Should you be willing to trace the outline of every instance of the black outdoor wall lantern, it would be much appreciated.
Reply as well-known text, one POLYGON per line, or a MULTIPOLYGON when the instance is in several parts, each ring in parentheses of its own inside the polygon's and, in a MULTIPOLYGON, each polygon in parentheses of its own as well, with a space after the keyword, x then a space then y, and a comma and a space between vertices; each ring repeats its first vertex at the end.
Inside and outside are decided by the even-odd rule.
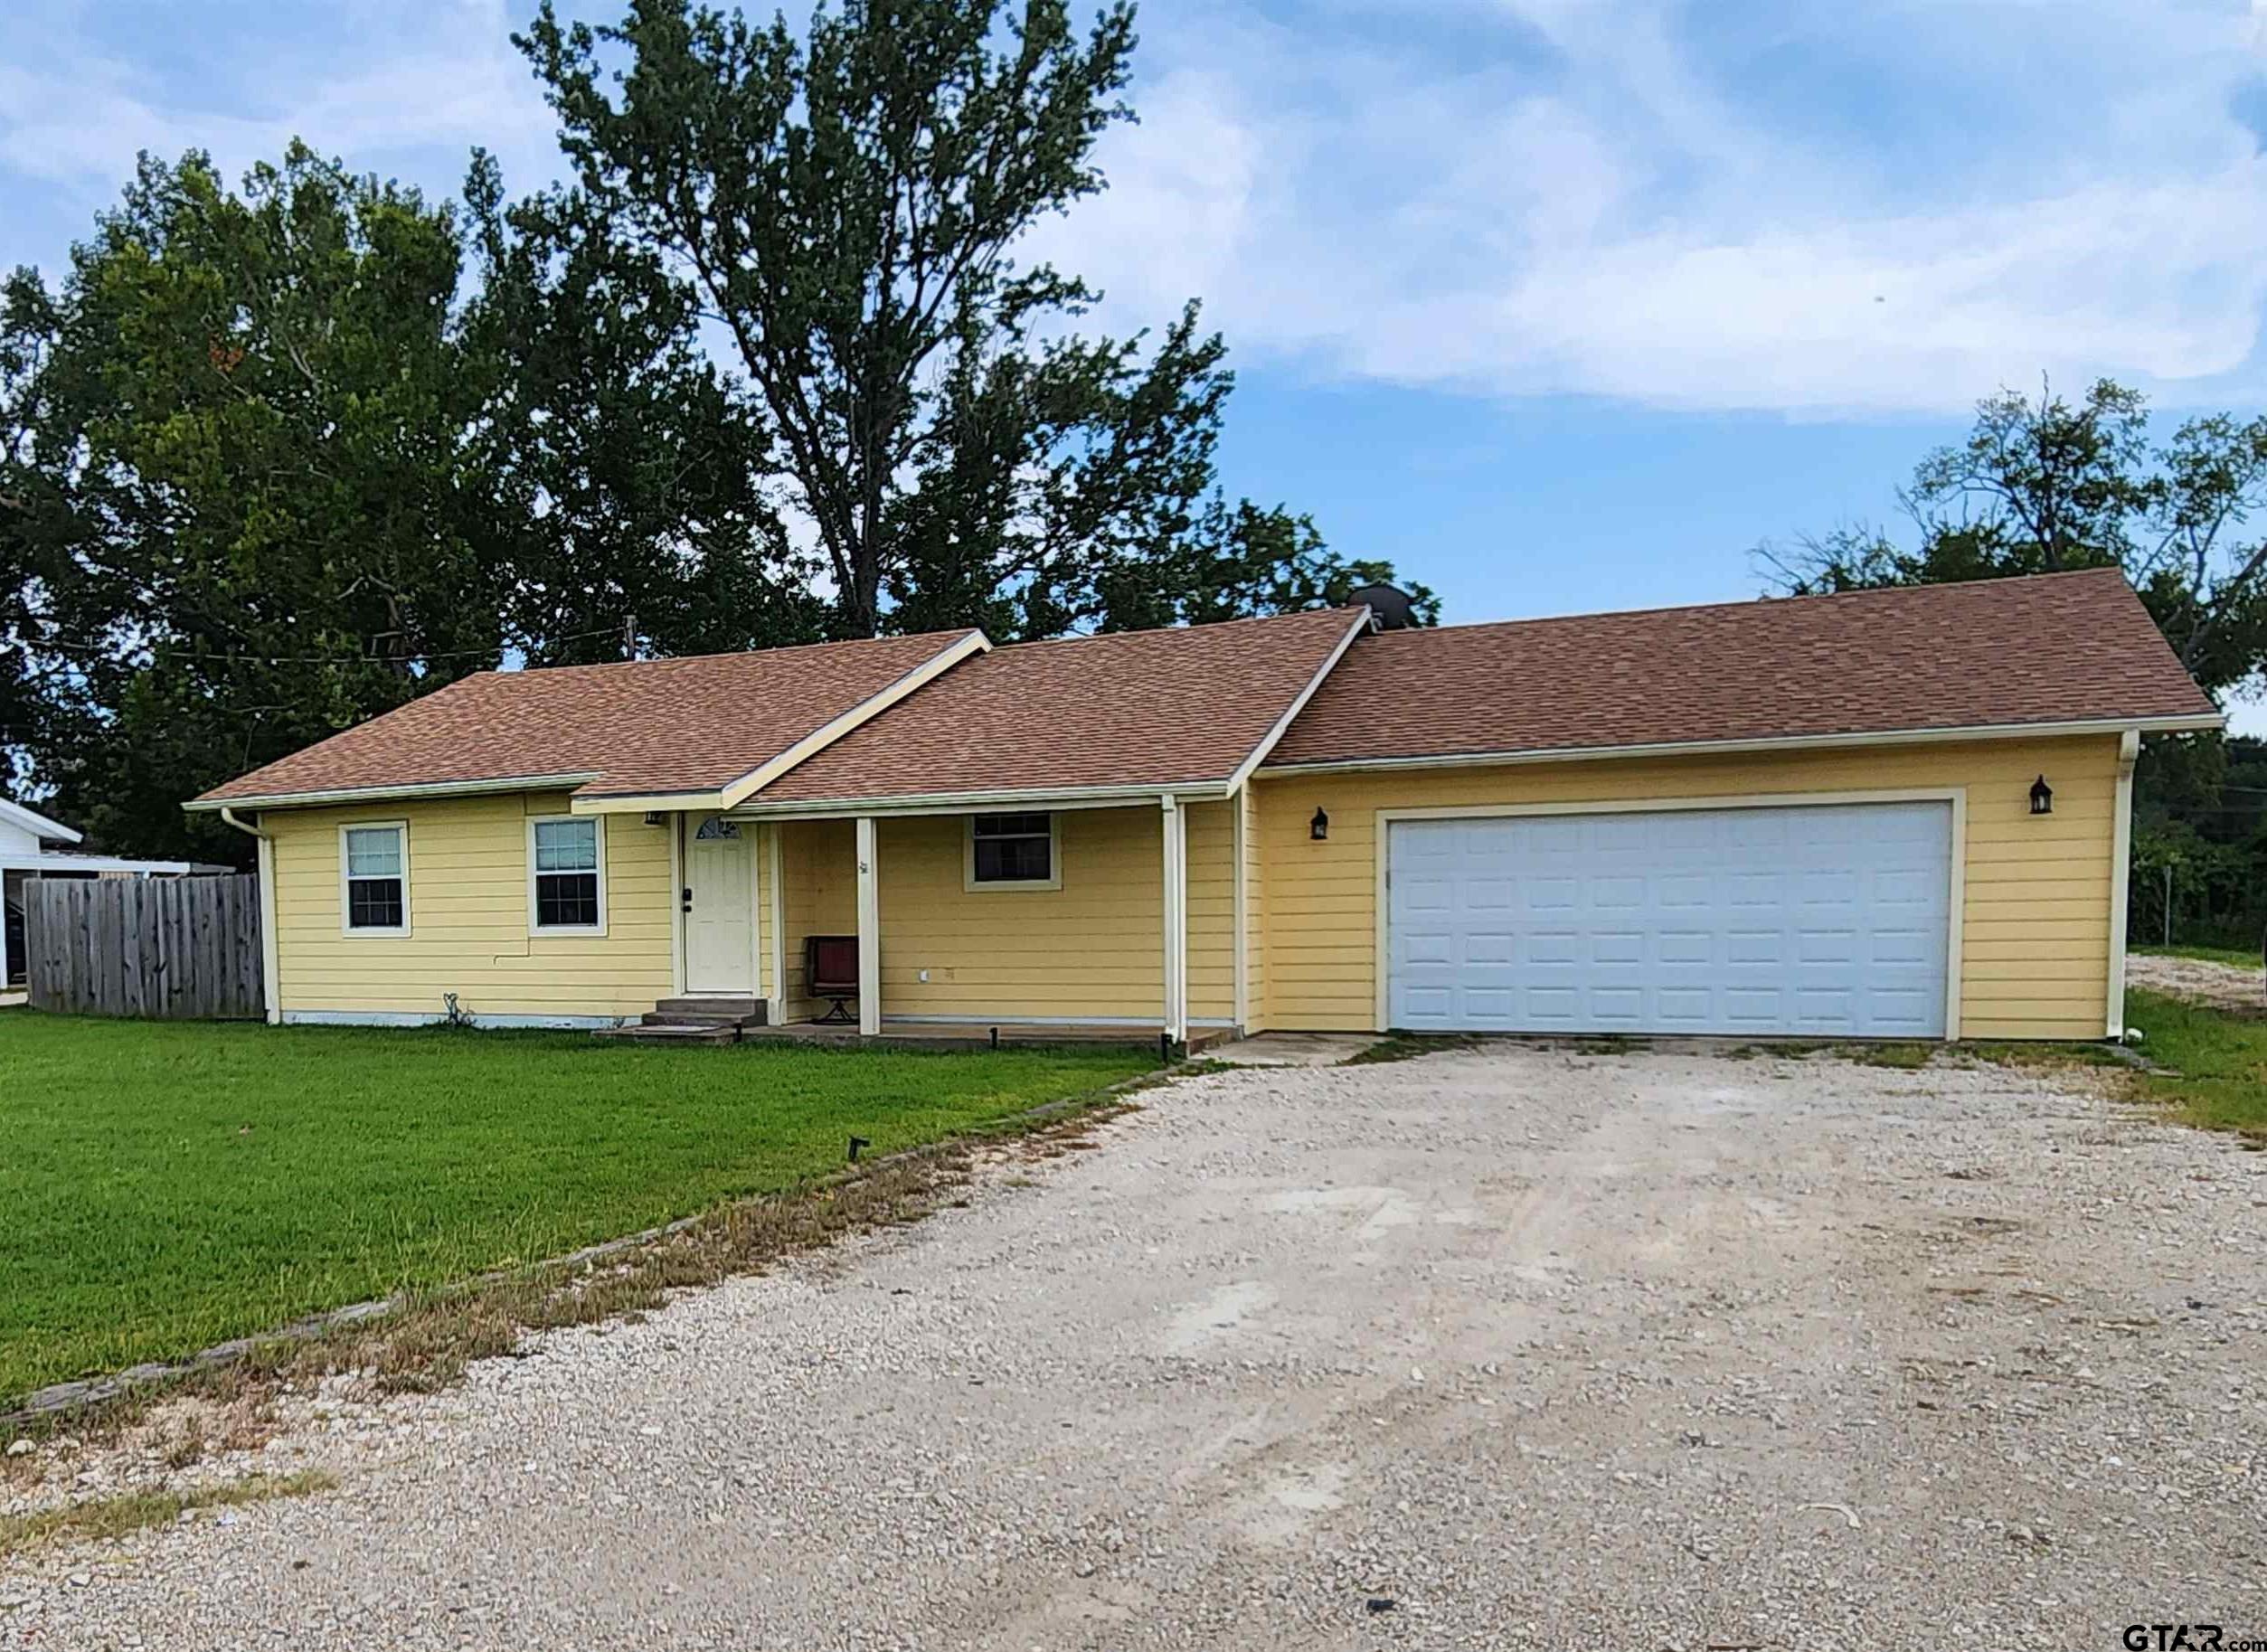
POLYGON ((1326 811, 1318 807, 1310 821, 1310 836, 1313 841, 1326 841, 1328 835, 1329 819, 1326 811))
POLYGON ((2053 791, 2042 774, 2035 782, 2029 791, 2030 811, 2033 816, 2044 816, 2051 813, 2053 805, 2053 791))

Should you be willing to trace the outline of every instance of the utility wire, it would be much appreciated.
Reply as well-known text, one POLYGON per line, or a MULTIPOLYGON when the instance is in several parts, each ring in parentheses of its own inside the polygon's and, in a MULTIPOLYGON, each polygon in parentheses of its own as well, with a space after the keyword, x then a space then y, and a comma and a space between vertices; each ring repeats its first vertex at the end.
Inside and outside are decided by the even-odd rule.
MULTIPOLYGON (((175 658, 222 663, 266 665, 306 664, 340 666, 366 664, 389 665, 437 662, 496 656, 511 651, 505 647, 392 656, 297 656, 222 653, 181 648, 163 642, 104 643, 38 640, 18 637, 5 645, 32 655, 52 654, 112 662, 121 655, 136 653, 163 654, 175 658)), ((566 643, 600 637, 620 637, 620 627, 610 627, 543 639, 546 644, 566 643)))

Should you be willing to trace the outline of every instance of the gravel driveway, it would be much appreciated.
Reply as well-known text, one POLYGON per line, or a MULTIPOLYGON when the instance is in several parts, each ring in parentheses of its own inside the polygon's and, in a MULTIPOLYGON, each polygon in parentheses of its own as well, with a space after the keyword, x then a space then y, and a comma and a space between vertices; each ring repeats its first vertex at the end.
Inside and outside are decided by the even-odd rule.
POLYGON ((0 1646, 202 1647, 2116 1647, 2126 1623, 2206 1621, 2267 1637, 2266 1160, 2225 1138, 2160 1126, 2075 1089, 1996 1069, 1901 1071, 1834 1062, 1503 1048, 1353 1069, 1242 1071, 1178 1083, 1099 1135, 1101 1148, 991 1175, 968 1208, 685 1299, 642 1324, 559 1334, 443 1396, 368 1407, 328 1401, 271 1458, 333 1467, 341 1490, 35 1561, 0 1576, 0 1646))
POLYGON ((2262 982, 2262 970, 2257 967, 2240 967, 2217 961, 2169 955, 2134 954, 2128 958, 2128 983, 2221 1008, 2255 1015, 2267 1013, 2267 983, 2262 982))

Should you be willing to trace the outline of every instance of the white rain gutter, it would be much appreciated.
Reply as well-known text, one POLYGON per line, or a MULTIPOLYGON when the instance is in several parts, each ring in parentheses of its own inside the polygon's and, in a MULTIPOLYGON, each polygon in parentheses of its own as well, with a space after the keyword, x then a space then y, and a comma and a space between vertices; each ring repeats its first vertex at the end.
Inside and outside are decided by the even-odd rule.
POLYGON ((262 958, 262 986, 266 1022, 272 1025, 280 1024, 279 945, 273 835, 238 817, 232 806, 223 804, 216 808, 221 822, 258 840, 258 869, 262 958))

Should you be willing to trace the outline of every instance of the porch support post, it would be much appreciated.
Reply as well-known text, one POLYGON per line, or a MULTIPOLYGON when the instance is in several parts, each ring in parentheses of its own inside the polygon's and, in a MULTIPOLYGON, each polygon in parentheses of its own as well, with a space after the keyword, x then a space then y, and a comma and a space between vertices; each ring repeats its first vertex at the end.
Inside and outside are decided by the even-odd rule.
POLYGON ((1187 1035, 1186 981, 1186 857, 1185 811, 1169 792, 1161 798, 1163 842, 1164 1031, 1172 1043, 1184 1043, 1187 1035))
POLYGON ((763 869, 767 904, 768 984, 770 996, 767 1006, 767 1023, 775 1025, 785 1023, 787 1009, 785 917, 786 911, 783 881, 783 822, 768 822, 762 828, 765 840, 763 869))
POLYGON ((859 986, 858 997, 860 1033, 867 1037, 879 1034, 882 1022, 876 818, 868 815, 856 817, 855 846, 859 986))

